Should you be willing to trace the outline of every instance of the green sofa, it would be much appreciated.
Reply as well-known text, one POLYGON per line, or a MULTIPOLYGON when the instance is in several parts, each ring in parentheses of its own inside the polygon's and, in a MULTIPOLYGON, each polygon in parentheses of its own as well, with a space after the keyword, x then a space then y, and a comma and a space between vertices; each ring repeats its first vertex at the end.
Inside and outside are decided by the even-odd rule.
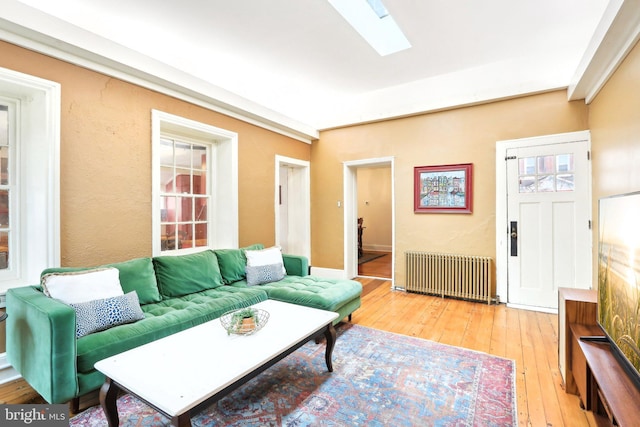
MULTIPOLYGON (((357 281, 325 279, 308 275, 308 261, 305 257, 282 254, 286 275, 281 281, 248 287, 245 275, 246 258, 243 249, 262 249, 262 244, 240 249, 208 250, 194 254, 136 259, 100 267, 113 267, 119 270, 119 279, 124 293, 136 291, 145 318, 134 323, 124 324, 76 338, 76 312, 71 306, 45 295, 41 286, 29 286, 10 289, 7 293, 7 355, 9 362, 36 391, 50 403, 61 403, 73 400, 76 408, 80 396, 99 388, 104 383, 104 376, 93 368, 97 361, 219 317, 226 312, 270 299, 338 312, 336 323, 347 317, 360 306, 361 284, 357 281)), ((41 275, 82 271, 89 268, 57 268, 44 270, 41 275)))

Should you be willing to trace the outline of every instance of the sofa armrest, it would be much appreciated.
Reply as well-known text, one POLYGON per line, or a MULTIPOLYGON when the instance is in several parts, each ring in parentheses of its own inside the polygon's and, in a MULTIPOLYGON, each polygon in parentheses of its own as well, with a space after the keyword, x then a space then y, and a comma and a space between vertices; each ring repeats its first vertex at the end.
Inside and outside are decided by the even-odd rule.
POLYGON ((308 259, 304 256, 295 255, 283 254, 283 258, 284 266, 288 275, 299 276, 307 276, 309 273, 309 268, 308 259))
POLYGON ((38 393, 50 403, 65 403, 78 394, 78 383, 76 371, 76 361, 75 312, 73 308, 59 301, 46 296, 34 286, 8 289, 7 296, 7 357, 9 362, 38 393))

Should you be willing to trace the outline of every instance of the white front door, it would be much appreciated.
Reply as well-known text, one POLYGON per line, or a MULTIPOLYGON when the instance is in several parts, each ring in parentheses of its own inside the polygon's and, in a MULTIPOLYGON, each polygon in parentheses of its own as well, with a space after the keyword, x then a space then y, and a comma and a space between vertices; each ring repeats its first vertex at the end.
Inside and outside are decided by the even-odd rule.
POLYGON ((506 150, 507 207, 508 277, 508 304, 543 309, 557 309, 557 291, 559 287, 586 288, 591 287, 591 200, 589 156, 589 138, 577 141, 569 139, 565 143, 557 135, 550 137, 546 144, 538 138, 535 145, 513 147, 506 150))

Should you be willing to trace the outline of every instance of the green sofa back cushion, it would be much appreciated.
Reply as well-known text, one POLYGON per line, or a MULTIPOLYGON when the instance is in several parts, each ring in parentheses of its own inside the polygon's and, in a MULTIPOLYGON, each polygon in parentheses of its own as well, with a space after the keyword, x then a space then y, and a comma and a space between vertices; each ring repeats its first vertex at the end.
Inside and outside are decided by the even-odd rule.
POLYGON ((217 258, 224 283, 229 284, 243 279, 247 276, 245 270, 247 261, 246 259, 245 250, 257 250, 264 249, 264 245, 260 244, 255 244, 244 248, 234 249, 218 249, 214 251, 217 258))
POLYGON ((156 281, 156 278, 151 258, 139 258, 122 262, 109 264, 97 267, 72 267, 50 268, 44 270, 40 276, 50 273, 59 273, 83 271, 99 268, 113 267, 119 269, 119 277, 120 283, 125 294, 132 291, 136 291, 140 304, 146 304, 162 301, 156 281))
POLYGON ((153 257, 153 262, 160 292, 164 297, 177 297, 197 292, 208 289, 212 289, 224 285, 217 259, 212 250, 206 250, 201 252, 186 255, 153 257))

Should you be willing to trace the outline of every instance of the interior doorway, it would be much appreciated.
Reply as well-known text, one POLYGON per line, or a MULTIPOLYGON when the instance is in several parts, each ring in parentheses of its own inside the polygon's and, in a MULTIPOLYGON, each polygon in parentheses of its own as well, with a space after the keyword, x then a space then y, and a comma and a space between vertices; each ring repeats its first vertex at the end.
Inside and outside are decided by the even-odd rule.
POLYGON ((309 162, 282 156, 276 156, 275 185, 275 219, 276 245, 280 246, 284 253, 303 255, 311 262, 310 219, 310 175, 309 162))
MULTIPOLYGON (((390 278, 393 285, 394 269, 395 265, 394 261, 395 231, 395 203, 393 179, 394 175, 394 160, 391 156, 383 158, 367 159, 362 160, 345 162, 344 167, 344 266, 346 277, 351 278, 358 276, 358 248, 358 223, 359 213, 363 213, 359 206, 358 183, 358 172, 367 169, 388 169, 389 191, 390 217, 388 226, 391 234, 390 242, 385 246, 389 249, 391 261, 391 271, 390 278)), ((368 226, 363 222, 363 226, 368 226)))
POLYGON ((358 222, 358 277, 371 277, 387 279, 391 279, 392 252, 391 213, 392 209, 391 198, 391 168, 388 164, 377 167, 362 167, 357 169, 357 180, 358 208, 357 212, 358 222))

